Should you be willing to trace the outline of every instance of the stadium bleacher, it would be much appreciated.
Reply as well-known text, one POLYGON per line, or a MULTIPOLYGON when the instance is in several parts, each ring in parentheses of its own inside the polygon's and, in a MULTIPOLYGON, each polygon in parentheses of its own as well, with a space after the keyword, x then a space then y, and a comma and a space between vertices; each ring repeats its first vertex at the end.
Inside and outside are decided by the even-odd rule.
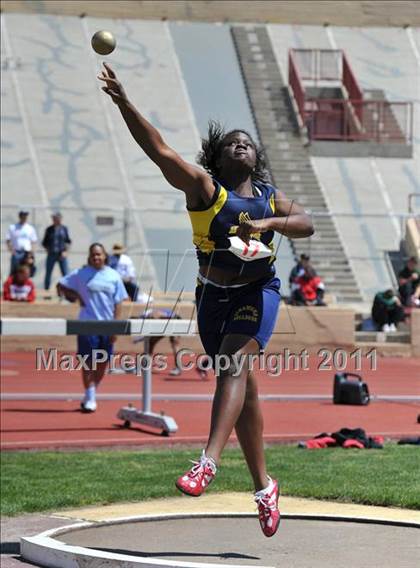
MULTIPOLYGON (((294 48, 344 49, 363 89, 381 89, 389 100, 414 101, 414 121, 413 157, 409 159, 364 157, 360 158, 312 157, 313 162, 331 211, 342 215, 334 215, 336 225, 344 242, 359 285, 367 301, 378 289, 395 284, 384 256, 386 251, 398 250, 404 233, 405 222, 398 215, 408 215, 408 195, 414 193, 420 194, 420 139, 418 135, 418 128, 420 113, 420 85, 418 77, 420 63, 417 52, 412 47, 408 30, 400 28, 366 28, 360 29, 339 27, 270 25, 268 28, 279 65, 286 78, 288 50, 294 48)), ((419 45, 419 30, 415 28, 412 32, 415 43, 419 45)))
MULTIPOLYGON (((60 209, 75 238, 70 261, 73 267, 82 265, 89 242, 101 239, 109 248, 114 242, 125 240, 138 269, 143 287, 193 290, 196 267, 188 218, 185 214, 182 194, 170 188, 154 165, 144 157, 128 134, 116 108, 101 96, 95 75, 100 59, 91 52, 88 39, 97 28, 112 28, 118 39, 118 49, 109 59, 121 77, 132 98, 172 145, 188 160, 194 160, 207 118, 220 118, 229 126, 229 113, 222 109, 233 88, 237 88, 235 124, 243 121, 244 126, 254 132, 254 126, 246 96, 246 84, 241 84, 238 62, 234 60, 229 25, 208 26, 198 23, 179 24, 154 21, 122 20, 2 13, 2 58, 8 58, 10 65, 3 67, 2 144, 3 227, 14 221, 17 209, 23 205, 32 208, 32 219, 41 236, 52 210, 60 209), (211 98, 215 106, 201 102, 197 86, 206 70, 206 59, 191 60, 190 50, 199 35, 207 45, 231 45, 230 54, 223 63, 224 74, 235 77, 228 91, 214 89, 211 98), (109 224, 101 225, 97 217, 108 219, 109 224)), ((363 88, 381 90, 389 99, 414 101, 414 122, 413 157, 409 159, 312 157, 311 161, 348 257, 364 300, 368 304, 376 291, 393 283, 385 252, 399 249, 409 195, 420 193, 420 140, 417 129, 420 99, 418 76, 419 30, 398 28, 356 28, 270 24, 266 26, 281 73, 287 78, 287 53, 290 48, 344 48, 363 88)), ((279 252, 278 268, 287 294, 287 276, 293 260, 289 243, 283 242, 279 252)), ((41 285, 43 273, 43 254, 39 251, 37 285, 41 285)), ((8 271, 8 255, 3 253, 2 276, 8 271)), ((206 85, 213 80, 209 74, 206 85)))

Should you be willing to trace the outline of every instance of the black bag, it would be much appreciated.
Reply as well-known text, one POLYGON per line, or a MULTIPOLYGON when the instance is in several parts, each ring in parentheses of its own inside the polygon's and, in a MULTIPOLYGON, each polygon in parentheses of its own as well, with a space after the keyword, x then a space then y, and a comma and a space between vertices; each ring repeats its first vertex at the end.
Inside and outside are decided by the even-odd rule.
POLYGON ((334 383, 333 400, 334 404, 363 405, 367 405, 371 401, 367 384, 363 381, 361 376, 353 373, 337 373, 334 378, 334 383), (355 377, 355 379, 347 378, 349 377, 355 377))

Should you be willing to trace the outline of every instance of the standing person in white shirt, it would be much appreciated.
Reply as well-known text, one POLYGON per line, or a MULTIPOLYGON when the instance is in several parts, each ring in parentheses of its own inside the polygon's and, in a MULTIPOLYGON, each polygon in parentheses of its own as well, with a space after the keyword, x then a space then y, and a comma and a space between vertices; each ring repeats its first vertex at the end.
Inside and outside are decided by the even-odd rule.
POLYGON ((16 223, 11 225, 10 226, 6 234, 6 243, 9 250, 12 254, 11 259, 11 265, 10 272, 13 273, 16 268, 21 262, 27 252, 34 252, 34 246, 38 239, 35 228, 27 222, 29 212, 25 210, 21 210, 18 215, 20 220, 16 223))
POLYGON ((109 260, 109 266, 118 272, 122 279, 127 292, 132 301, 136 301, 139 289, 137 284, 135 267, 131 258, 126 253, 125 255, 126 250, 124 246, 120 244, 114 244, 112 251, 113 253, 109 260))

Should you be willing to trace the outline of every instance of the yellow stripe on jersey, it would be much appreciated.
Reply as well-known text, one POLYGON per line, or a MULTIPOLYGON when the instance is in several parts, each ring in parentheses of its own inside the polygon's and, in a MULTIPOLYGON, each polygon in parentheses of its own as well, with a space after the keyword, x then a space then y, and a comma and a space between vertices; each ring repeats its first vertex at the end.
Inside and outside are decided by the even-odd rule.
POLYGON ((213 220, 226 203, 228 196, 227 190, 222 186, 220 186, 219 194, 217 200, 207 210, 194 211, 188 210, 193 230, 193 243, 204 253, 209 253, 215 249, 215 243, 209 239, 210 227, 213 220))
POLYGON ((270 196, 269 200, 269 204, 271 209, 274 214, 275 212, 275 202, 274 195, 273 192, 270 196))

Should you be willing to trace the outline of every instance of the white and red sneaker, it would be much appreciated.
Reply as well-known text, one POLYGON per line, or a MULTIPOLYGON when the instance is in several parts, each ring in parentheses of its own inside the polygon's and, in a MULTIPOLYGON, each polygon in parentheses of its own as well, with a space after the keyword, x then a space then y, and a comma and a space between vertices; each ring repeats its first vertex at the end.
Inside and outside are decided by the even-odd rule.
POLYGON ((269 537, 273 536, 276 532, 280 523, 280 513, 278 509, 279 490, 277 481, 270 478, 268 487, 255 493, 255 501, 258 505, 259 519, 261 528, 265 536, 269 537))
POLYGON ((216 474, 217 468, 216 464, 213 459, 206 456, 204 449, 199 461, 189 460, 195 465, 182 476, 177 479, 176 486, 181 492, 191 496, 197 497, 201 495, 213 480, 216 474))

